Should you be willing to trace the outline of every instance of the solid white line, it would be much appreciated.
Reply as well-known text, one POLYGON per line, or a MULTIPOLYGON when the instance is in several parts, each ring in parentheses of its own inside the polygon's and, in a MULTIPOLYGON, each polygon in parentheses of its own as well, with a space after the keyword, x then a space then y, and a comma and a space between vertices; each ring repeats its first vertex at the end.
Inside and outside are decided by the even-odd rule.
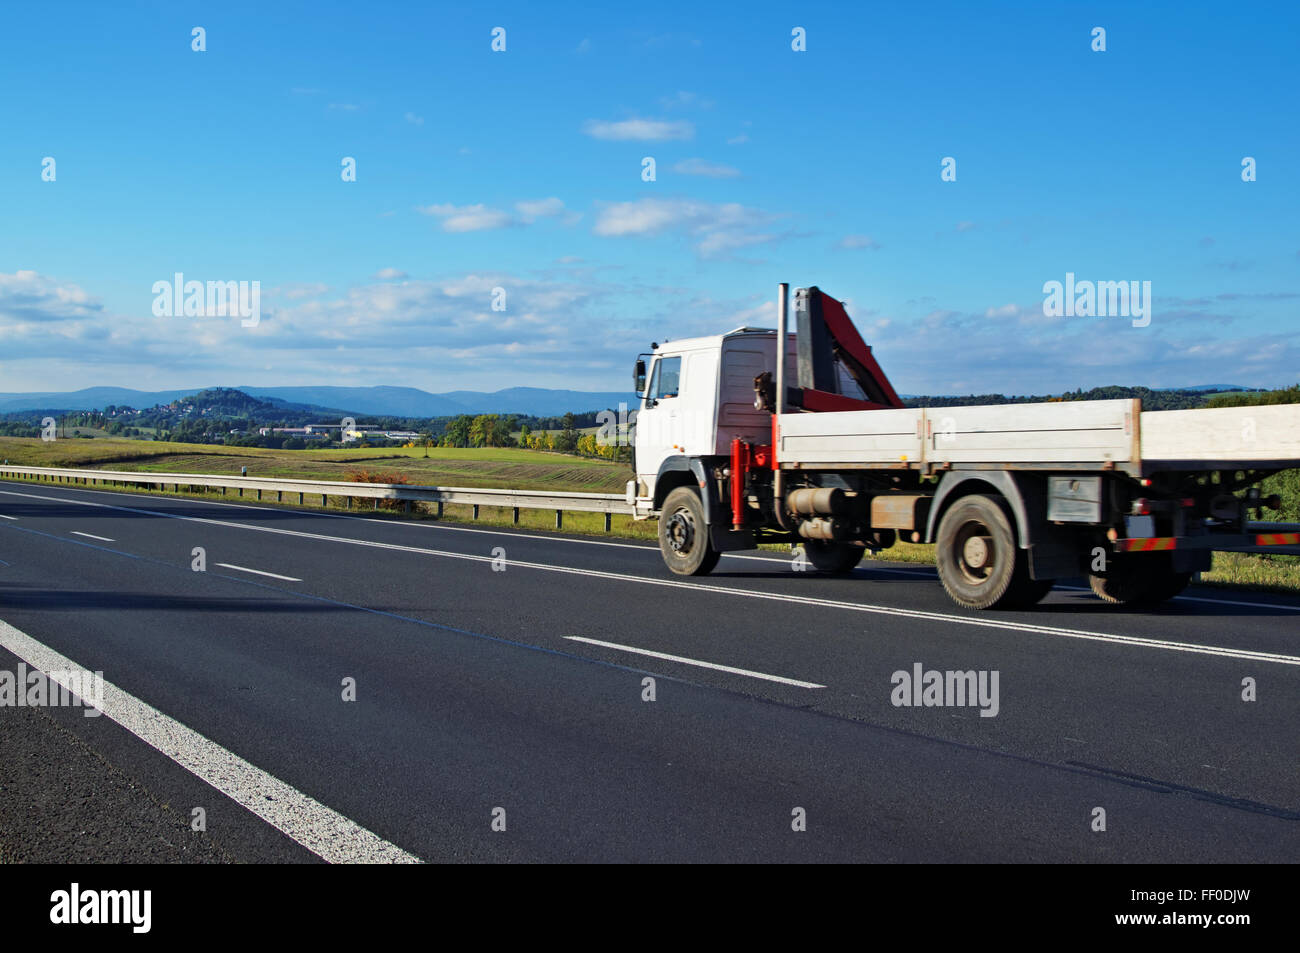
MULTIPOLYGON (((330 863, 419 863, 419 859, 248 762, 105 680, 102 703, 95 706, 111 719, 207 783, 330 863)), ((77 664, 0 619, 0 645, 60 684, 71 671, 83 671, 77 664)))
POLYGON ((0 514, 0 518, 15 521, 19 518, 10 516, 4 514, 0 514))
MULTIPOLYGON (((646 585, 790 603, 806 607, 821 607, 945 623, 1111 643, 1120 645, 1232 658, 1243 660, 1300 666, 1300 656, 1296 656, 1217 646, 1094 632, 999 619, 991 616, 959 615, 760 591, 695 582, 649 577, 541 563, 512 560, 510 566, 646 585)), ((490 563, 496 558, 489 555, 476 555, 320 534, 274 527, 267 527, 147 510, 74 500, 77 504, 100 508, 117 509, 222 527, 432 556, 490 563)), ((69 502, 63 498, 51 497, 56 502, 69 502)))
POLYGON ((614 643, 576 636, 566 636, 565 639, 680 663, 800 687, 812 689, 825 688, 824 685, 727 666, 614 643))
POLYGON ((108 542, 115 542, 117 540, 78 531, 71 531, 71 534, 108 542))
POLYGON ((302 579, 277 574, 235 565, 223 563, 216 563, 217 566, 229 569, 245 572, 292 582, 302 582, 302 579))

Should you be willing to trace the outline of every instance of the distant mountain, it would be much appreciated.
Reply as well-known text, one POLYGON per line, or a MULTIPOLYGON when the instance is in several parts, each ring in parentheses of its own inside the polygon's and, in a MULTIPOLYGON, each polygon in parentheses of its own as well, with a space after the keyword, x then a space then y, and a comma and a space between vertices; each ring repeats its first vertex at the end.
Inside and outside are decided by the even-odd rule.
POLYGON ((610 408, 617 409, 620 402, 628 403, 629 408, 635 407, 639 401, 632 393, 604 392, 590 392, 522 387, 514 387, 490 393, 471 391, 452 391, 439 396, 456 402, 479 413, 527 413, 539 416, 557 416, 570 411, 577 412, 595 411, 610 408))
POLYGON ((92 387, 70 392, 0 393, 0 413, 34 410, 99 410, 111 405, 141 408, 162 404, 196 393, 201 388, 194 388, 152 392, 146 392, 120 387, 92 387))
MULTIPOLYGON (((431 417, 481 413, 530 414, 538 416, 558 416, 570 411, 577 413, 617 407, 621 401, 633 406, 636 400, 632 394, 519 387, 493 392, 459 391, 437 395, 416 388, 389 386, 359 387, 321 386, 280 387, 244 387, 232 388, 289 410, 316 411, 408 417, 431 417)), ((141 409, 169 403, 205 390, 226 390, 230 388, 195 388, 150 392, 117 387, 94 387, 72 392, 0 393, 0 414, 37 410, 101 410, 110 405, 141 409)))
POLYGON ((393 386, 351 387, 335 386, 302 386, 268 387, 242 386, 237 388, 252 396, 278 399, 325 408, 341 408, 347 412, 405 417, 432 417, 476 412, 443 395, 432 394, 416 388, 393 386))

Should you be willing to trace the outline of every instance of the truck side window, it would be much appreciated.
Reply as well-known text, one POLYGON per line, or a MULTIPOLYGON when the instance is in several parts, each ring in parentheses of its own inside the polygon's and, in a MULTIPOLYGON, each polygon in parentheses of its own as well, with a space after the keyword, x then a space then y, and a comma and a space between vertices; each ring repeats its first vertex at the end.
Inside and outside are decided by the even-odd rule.
POLYGON ((669 398, 678 396, 680 391, 680 377, 682 357, 662 358, 656 365, 655 380, 655 386, 653 390, 653 395, 656 399, 669 398))

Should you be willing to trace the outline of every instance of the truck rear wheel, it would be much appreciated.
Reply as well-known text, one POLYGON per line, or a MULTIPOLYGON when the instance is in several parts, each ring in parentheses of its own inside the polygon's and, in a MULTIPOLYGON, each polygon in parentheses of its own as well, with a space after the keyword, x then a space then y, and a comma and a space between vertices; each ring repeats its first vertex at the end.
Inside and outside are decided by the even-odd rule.
POLYGON ((845 574, 852 571, 862 559, 866 548, 850 544, 819 540, 807 540, 802 545, 809 563, 818 571, 830 574, 845 574))
POLYGON ((678 487, 668 494, 661 511, 658 527, 658 538, 664 561, 673 573, 680 575, 705 575, 715 569, 721 554, 712 548, 702 502, 698 494, 691 487, 678 487))
POLYGON ((1143 606, 1155 605, 1173 598, 1183 591, 1189 583, 1193 573, 1172 571, 1172 557, 1166 552, 1140 555, 1118 554, 1111 557, 1105 574, 1092 573, 1089 577, 1090 588, 1098 597, 1111 604, 1143 606))
POLYGON ((1051 581, 1030 579, 1027 555, 1018 547, 1012 520, 1005 507, 997 498, 983 495, 971 495, 959 499, 944 514, 939 523, 936 544, 936 561, 940 578, 949 596, 960 605, 974 609, 1005 608, 1029 604, 1042 598, 1051 588, 1051 581))

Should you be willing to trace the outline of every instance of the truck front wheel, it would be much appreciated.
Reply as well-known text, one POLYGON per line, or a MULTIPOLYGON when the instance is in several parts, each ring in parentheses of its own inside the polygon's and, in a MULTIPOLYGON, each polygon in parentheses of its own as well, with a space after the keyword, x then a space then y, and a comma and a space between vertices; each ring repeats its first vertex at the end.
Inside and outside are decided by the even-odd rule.
POLYGON ((658 538, 664 561, 673 573, 680 575, 705 575, 712 571, 720 560, 720 553, 712 548, 709 537, 709 529, 704 517, 703 504, 698 494, 691 487, 678 487, 669 493, 662 507, 658 525, 658 538))
POLYGON ((1027 555, 1018 547, 1011 517, 999 499, 982 495, 971 495, 958 500, 945 512, 939 524, 936 542, 936 560, 939 576, 948 595, 961 606, 974 609, 1005 608, 1029 605, 1041 599, 1051 588, 1051 581, 1032 580, 1029 576, 1027 555))

